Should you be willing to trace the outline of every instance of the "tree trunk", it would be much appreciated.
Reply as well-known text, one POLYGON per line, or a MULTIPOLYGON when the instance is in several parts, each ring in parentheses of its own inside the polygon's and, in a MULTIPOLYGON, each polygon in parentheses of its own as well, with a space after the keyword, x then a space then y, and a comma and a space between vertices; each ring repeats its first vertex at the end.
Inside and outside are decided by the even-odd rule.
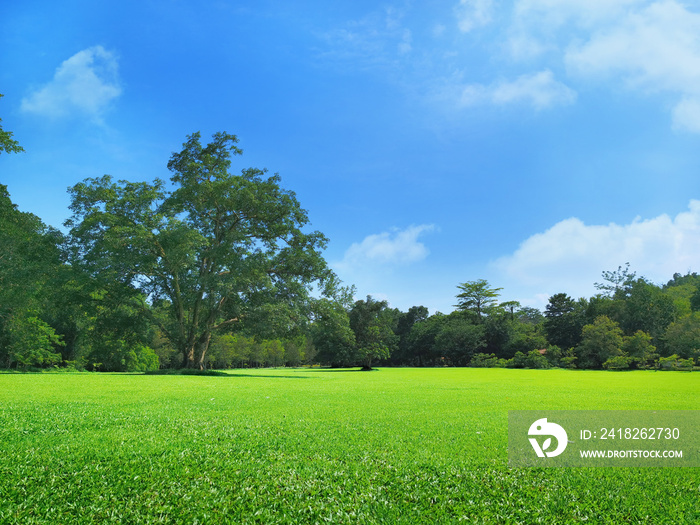
POLYGON ((202 335, 197 342, 196 347, 197 351, 196 354, 196 358, 197 362, 195 367, 201 370, 205 370, 205 356, 208 349, 211 338, 211 332, 207 329, 202 335))
POLYGON ((193 344, 191 345, 187 345, 183 352, 183 359, 182 363, 181 368, 195 368, 195 345, 193 344))

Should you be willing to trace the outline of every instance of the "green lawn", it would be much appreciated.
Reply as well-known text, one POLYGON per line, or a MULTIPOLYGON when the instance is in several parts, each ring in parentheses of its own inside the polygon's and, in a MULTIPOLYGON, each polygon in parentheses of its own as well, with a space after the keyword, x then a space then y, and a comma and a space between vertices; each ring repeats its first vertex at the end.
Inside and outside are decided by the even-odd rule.
POLYGON ((120 374, 0 374, 0 523, 212 523, 636 523, 700 523, 700 468, 511 469, 507 467, 507 410, 534 409, 700 409, 700 374, 676 372, 615 372, 448 368, 444 369, 383 369, 371 372, 307 369, 239 370, 224 376, 155 376, 120 374))

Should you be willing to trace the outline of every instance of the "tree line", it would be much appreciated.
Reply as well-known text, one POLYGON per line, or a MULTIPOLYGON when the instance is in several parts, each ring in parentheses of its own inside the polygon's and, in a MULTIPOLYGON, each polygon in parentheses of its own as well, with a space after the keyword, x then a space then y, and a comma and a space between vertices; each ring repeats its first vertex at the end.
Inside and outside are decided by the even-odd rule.
MULTIPOLYGON (((354 288, 342 285, 321 256, 328 240, 318 231, 310 231, 308 216, 292 192, 281 188, 279 175, 251 167, 232 174, 232 158, 241 154, 236 136, 217 132, 206 146, 195 132, 169 160, 170 180, 146 182, 115 181, 109 176, 87 179, 69 188, 71 215, 64 234, 14 205, 6 187, 0 184, 0 366, 5 368, 58 367, 106 371, 146 371, 160 368, 215 368, 312 365, 349 366, 491 366, 544 368, 548 367, 625 369, 654 367, 690 369, 700 356, 700 275, 678 275, 661 287, 625 268, 604 272, 595 297, 575 299, 563 293, 552 295, 544 313, 513 301, 499 301, 501 291, 482 279, 458 284, 454 312, 430 314, 424 306, 414 306, 405 313, 371 297, 355 301, 354 288)), ((0 128, 0 152, 22 152, 12 135, 0 128)))
MULTIPOLYGON (((385 349, 381 355, 375 354, 381 364, 397 366, 454 366, 540 368, 552 367, 619 370, 632 369, 667 369, 692 370, 700 355, 700 276, 695 273, 677 274, 665 285, 660 286, 634 274, 627 265, 614 271, 603 272, 603 283, 595 283, 599 293, 589 298, 574 299, 563 292, 550 297, 544 313, 513 301, 498 302, 500 289, 491 287, 485 279, 459 284, 454 313, 429 315, 426 308, 416 306, 403 313, 369 298, 355 303, 347 315, 351 319, 373 307, 377 313, 366 326, 384 325, 368 347, 385 349)), ((338 345, 327 345, 330 360, 340 365, 358 361, 359 356, 349 357, 334 350, 338 345)))

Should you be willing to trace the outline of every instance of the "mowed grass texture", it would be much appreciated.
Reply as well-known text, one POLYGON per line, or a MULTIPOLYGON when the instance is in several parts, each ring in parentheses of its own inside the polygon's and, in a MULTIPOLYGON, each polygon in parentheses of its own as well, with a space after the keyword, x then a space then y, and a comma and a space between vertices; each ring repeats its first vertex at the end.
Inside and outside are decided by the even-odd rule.
POLYGON ((553 370, 453 369, 383 369, 371 372, 306 369, 232 371, 228 376, 155 376, 116 374, 0 374, 0 523, 32 524, 109 523, 354 523, 700 523, 700 468, 511 469, 507 467, 507 411, 523 409, 699 409, 700 373, 638 372, 623 373, 553 370))

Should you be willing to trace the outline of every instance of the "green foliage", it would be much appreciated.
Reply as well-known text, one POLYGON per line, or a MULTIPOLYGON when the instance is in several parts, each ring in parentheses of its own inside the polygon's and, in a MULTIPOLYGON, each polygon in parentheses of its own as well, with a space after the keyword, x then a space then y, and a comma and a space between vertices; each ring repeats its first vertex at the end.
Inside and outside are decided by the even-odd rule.
POLYGON ((687 359, 691 358, 696 359, 700 357, 700 312, 695 312, 669 325, 663 338, 663 347, 665 355, 672 354, 676 354, 682 358, 687 359))
POLYGON ((617 355, 606 360, 603 364, 603 368, 610 370, 625 370, 629 368, 633 360, 631 357, 624 355, 617 355))
POLYGON ((657 368, 663 370, 675 370, 673 371, 681 370, 692 371, 694 364, 694 359, 690 358, 684 359, 675 354, 665 357, 659 357, 656 363, 657 368))
POLYGON ((424 366, 437 365, 442 355, 441 349, 436 345, 437 338, 448 320, 448 316, 438 313, 424 320, 416 323, 412 326, 411 330, 406 338, 406 361, 403 363, 414 366, 424 366))
POLYGON ((497 305, 497 298, 501 294, 497 293, 503 288, 491 288, 487 280, 482 279, 474 281, 470 281, 457 285, 461 292, 457 295, 458 303, 455 307, 459 310, 472 313, 480 321, 483 315, 488 315, 497 305))
POLYGON ((60 354, 55 351, 57 347, 64 345, 60 336, 55 333, 53 329, 41 320, 34 316, 22 317, 12 317, 7 324, 6 328, 9 334, 7 349, 7 367, 9 368, 13 362, 22 367, 48 365, 60 362, 61 358, 60 354))
POLYGON ((625 334, 630 335, 639 330, 647 331, 657 342, 662 337, 667 327, 676 318, 676 308, 672 298, 659 287, 641 278, 632 283, 629 294, 625 301, 624 316, 619 322, 625 334))
POLYGON ((356 360, 355 351, 355 335, 350 325, 350 320, 347 312, 341 303, 327 299, 321 299, 316 306, 316 317, 310 329, 312 342, 317 352, 316 358, 319 362, 339 366, 353 366, 356 360))
POLYGON ((563 293, 558 293, 550 297, 545 313, 544 329, 549 343, 564 348, 568 348, 576 346, 581 341, 581 331, 585 322, 583 307, 581 303, 577 304, 572 298, 563 293))
POLYGON ((159 358, 151 348, 143 345, 136 345, 130 347, 124 354, 124 358, 123 362, 126 371, 143 372, 155 370, 159 369, 159 358))
POLYGON ((0 184, 0 363, 8 368, 13 365, 22 366, 48 365, 61 361, 61 356, 55 352, 63 344, 53 328, 45 321, 47 305, 55 291, 54 280, 60 272, 61 261, 57 244, 62 240, 60 234, 51 228, 47 228, 36 216, 19 211, 11 200, 6 186, 0 184))
POLYGON ((533 325, 529 323, 517 322, 519 323, 511 323, 511 330, 508 340, 503 342, 502 347, 502 357, 506 358, 510 358, 514 356, 516 352, 526 353, 534 348, 539 349, 548 348, 548 343, 546 338, 542 331, 541 326, 533 325))
POLYGON ((308 361, 314 360, 316 352, 310 339, 303 335, 283 341, 284 349, 285 365, 293 367, 297 367, 308 361))
POLYGON ((365 369, 371 369, 373 361, 389 358, 398 345, 399 338, 394 332, 397 321, 397 317, 394 312, 388 309, 388 303, 384 301, 376 301, 369 295, 365 300, 356 301, 349 313, 349 320, 350 326, 355 336, 356 351, 359 359, 365 369))
POLYGON ((619 266, 616 271, 603 271, 602 274, 605 282, 601 283, 595 283, 594 285, 597 289, 602 290, 605 295, 612 298, 618 298, 623 297, 629 294, 632 284, 635 280, 636 273, 630 271, 630 263, 628 262, 625 267, 619 266))
POLYGON ((537 369, 541 369, 550 368, 550 363, 546 356, 539 350, 535 349, 529 352, 526 359, 525 364, 526 368, 537 369))
POLYGON ((521 307, 516 310, 516 318, 520 323, 525 324, 532 326, 538 326, 544 321, 545 317, 539 309, 531 307, 521 307))
POLYGON ((435 347, 440 351, 447 362, 444 364, 449 364, 455 366, 466 366, 470 361, 474 354, 481 353, 486 347, 486 339, 485 328, 483 324, 472 324, 461 312, 457 312, 448 316, 435 339, 435 347))
POLYGON ((559 365, 561 368, 570 369, 574 369, 576 368, 576 364, 575 362, 578 358, 574 355, 568 355, 559 359, 559 365))
POLYGON ((591 324, 584 326, 582 332, 582 340, 577 348, 577 352, 580 366, 584 368, 600 368, 605 362, 614 357, 622 355, 623 337, 622 331, 617 323, 605 316, 600 316, 591 324))
POLYGON ((518 351, 512 358, 506 361, 506 366, 509 368, 525 368, 527 359, 526 355, 522 352, 518 351))
POLYGON ((429 312, 427 308, 423 306, 413 306, 406 312, 399 315, 396 327, 395 334, 399 339, 398 345, 398 349, 392 354, 391 359, 392 364, 402 364, 412 362, 415 356, 413 355, 410 335, 413 329, 417 324, 427 320, 429 316, 429 312))
POLYGON ((477 353, 472 358, 468 366, 474 367, 483 368, 489 368, 498 367, 499 361, 495 354, 477 353))
POLYGON ((109 176, 84 181, 70 189, 72 217, 66 224, 71 227, 72 263, 106 282, 118 282, 135 288, 142 294, 160 302, 168 317, 152 319, 182 355, 184 366, 204 368, 212 335, 242 323, 251 331, 264 322, 268 331, 289 329, 310 316, 309 286, 317 282, 325 292, 334 280, 320 253, 328 240, 320 233, 302 231, 309 219, 293 193, 282 189, 279 175, 267 176, 264 170, 249 168, 236 175, 229 173, 232 155, 241 155, 235 135, 216 133, 209 145, 201 146, 199 132, 189 136, 181 152, 173 154, 168 164, 174 189, 170 191, 160 179, 151 183, 113 182, 109 176))
POLYGON ((622 349, 624 355, 630 358, 630 364, 636 364, 640 368, 645 368, 659 356, 656 353, 656 348, 652 343, 652 337, 645 332, 639 330, 632 335, 624 338, 622 349))
POLYGON ((700 311, 700 282, 695 288, 692 294, 689 299, 689 305, 692 311, 696 312, 700 311))

